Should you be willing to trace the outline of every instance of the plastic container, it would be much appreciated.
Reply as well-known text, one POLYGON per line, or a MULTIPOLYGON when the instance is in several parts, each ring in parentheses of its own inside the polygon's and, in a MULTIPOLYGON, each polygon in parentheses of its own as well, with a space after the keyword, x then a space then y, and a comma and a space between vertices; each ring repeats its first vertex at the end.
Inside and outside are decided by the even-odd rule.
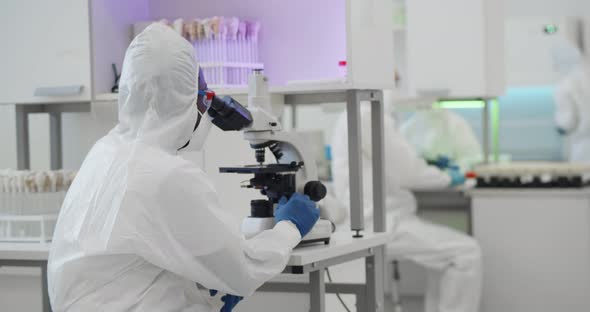
POLYGON ((345 80, 346 82, 347 76, 347 61, 343 60, 338 62, 339 72, 339 76, 345 80))
POLYGON ((12 216, 0 216, 0 241, 5 242, 31 242, 42 243, 51 241, 57 221, 58 216, 56 213, 51 215, 12 216))
POLYGON ((1 170, 0 175, 0 241, 9 242, 46 242, 51 240, 58 215, 66 195, 67 190, 75 177, 75 171, 33 171, 1 170))
MULTIPOLYGON (((264 69, 264 64, 260 63, 258 42, 261 25, 259 21, 248 21, 235 17, 228 17, 214 16, 209 18, 199 19, 177 19, 171 23, 165 20, 160 21, 168 25, 190 42, 194 47, 197 60, 209 87, 213 89, 226 88, 242 88, 247 87, 249 75, 254 69, 264 69)), ((152 22, 140 22, 133 25, 134 36, 144 30, 152 22)))
POLYGON ((67 192, 61 192, 24 193, 0 193, 0 241, 7 242, 46 242, 51 240, 58 214, 67 192))

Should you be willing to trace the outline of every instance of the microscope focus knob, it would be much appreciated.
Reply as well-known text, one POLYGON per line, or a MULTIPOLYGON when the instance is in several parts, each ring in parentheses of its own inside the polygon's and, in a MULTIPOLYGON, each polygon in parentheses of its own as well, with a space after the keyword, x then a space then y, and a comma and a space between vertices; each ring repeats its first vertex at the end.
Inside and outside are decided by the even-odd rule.
POLYGON ((321 200, 326 196, 327 192, 327 190, 325 186, 319 181, 310 181, 305 184, 304 189, 304 194, 310 197, 310 199, 316 202, 320 201, 321 200))

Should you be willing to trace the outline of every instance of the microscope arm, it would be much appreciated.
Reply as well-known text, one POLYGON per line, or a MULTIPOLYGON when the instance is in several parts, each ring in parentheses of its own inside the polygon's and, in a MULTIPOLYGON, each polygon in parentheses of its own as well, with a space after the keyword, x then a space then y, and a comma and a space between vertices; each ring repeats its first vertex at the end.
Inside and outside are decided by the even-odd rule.
POLYGON ((279 145, 282 155, 277 161, 277 163, 288 164, 294 162, 303 162, 305 166, 299 171, 302 176, 297 178, 298 187, 298 191, 302 191, 306 181, 314 181, 318 180, 317 166, 314 159, 309 151, 305 146, 303 140, 295 133, 283 131, 244 131, 244 137, 250 144, 254 146, 272 141, 277 142, 279 145))

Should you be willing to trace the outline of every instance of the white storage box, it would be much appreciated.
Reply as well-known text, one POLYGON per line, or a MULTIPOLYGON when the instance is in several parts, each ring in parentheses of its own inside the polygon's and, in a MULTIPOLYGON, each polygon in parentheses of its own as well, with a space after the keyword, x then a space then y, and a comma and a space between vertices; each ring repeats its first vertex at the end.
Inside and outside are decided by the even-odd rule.
POLYGON ((15 242, 46 242, 51 240, 59 212, 67 191, 75 175, 75 172, 65 171, 49 171, 41 172, 5 170, 0 172, 0 241, 15 242))
POLYGON ((51 241, 57 220, 58 215, 56 213, 52 215, 41 215, 19 216, 0 216, 0 241, 7 242, 47 242, 51 241))

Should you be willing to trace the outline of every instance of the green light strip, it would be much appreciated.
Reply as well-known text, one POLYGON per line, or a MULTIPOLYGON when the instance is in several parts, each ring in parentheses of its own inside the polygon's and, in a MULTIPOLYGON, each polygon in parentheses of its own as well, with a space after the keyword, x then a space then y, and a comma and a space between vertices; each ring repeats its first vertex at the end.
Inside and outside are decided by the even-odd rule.
POLYGON ((494 162, 499 162, 500 149, 499 134, 499 129, 500 111, 499 104, 497 100, 490 101, 490 105, 491 103, 490 111, 492 144, 492 150, 494 162))
MULTIPOLYGON (((490 122, 491 148, 492 157, 495 162, 499 162, 500 148, 499 132, 500 116, 500 108, 497 100, 489 100, 490 122)), ((444 101, 439 101, 432 104, 433 108, 456 109, 484 109, 486 105, 484 100, 448 100, 444 101)))
POLYGON ((435 102, 433 105, 434 108, 457 109, 482 109, 485 105, 484 101, 476 100, 467 100, 463 101, 457 100, 459 101, 443 101, 435 102))

